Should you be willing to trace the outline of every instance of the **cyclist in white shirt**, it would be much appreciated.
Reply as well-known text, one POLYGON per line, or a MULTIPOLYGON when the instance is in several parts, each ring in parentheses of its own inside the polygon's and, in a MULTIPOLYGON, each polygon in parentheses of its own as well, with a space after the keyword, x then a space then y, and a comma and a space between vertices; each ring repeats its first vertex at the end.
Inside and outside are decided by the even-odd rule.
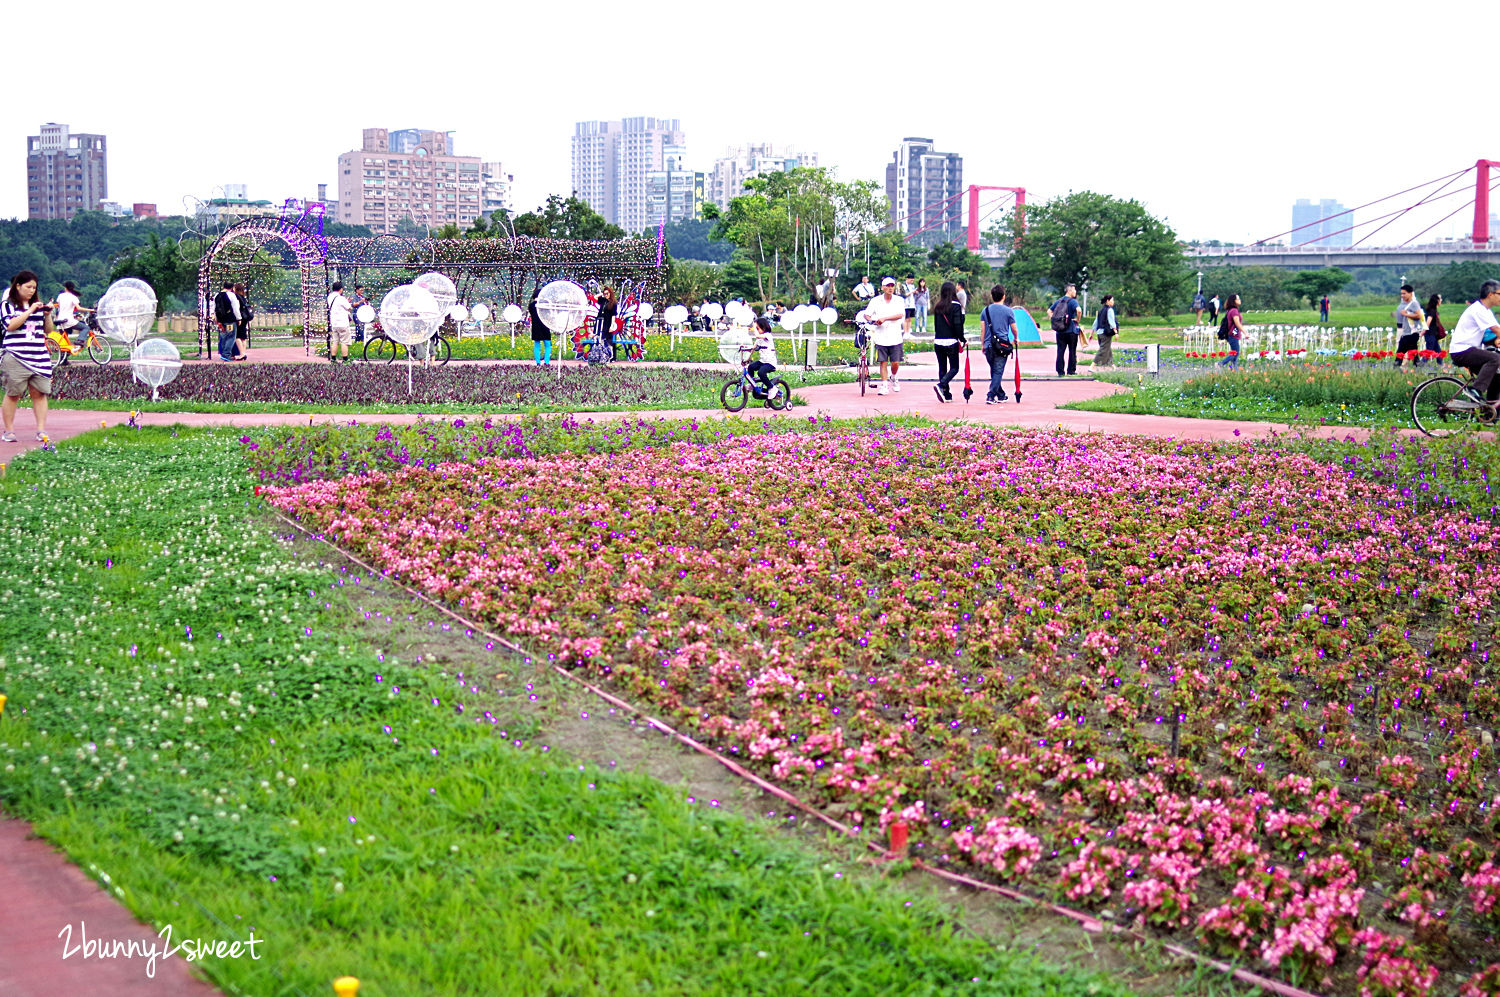
POLYGON ((896 295, 896 280, 888 276, 882 279, 881 293, 866 306, 867 321, 873 325, 872 339, 880 365, 882 380, 877 394, 887 394, 888 389, 900 392, 898 377, 900 364, 904 358, 903 342, 904 338, 905 308, 904 299, 896 295))
POLYGON ((1500 369, 1500 353, 1484 348, 1486 337, 1493 341, 1500 333, 1500 324, 1492 310, 1500 301, 1500 281, 1487 280, 1481 286, 1477 300, 1464 311, 1452 333, 1449 358, 1454 365, 1466 368, 1474 374, 1474 381, 1464 389, 1466 396, 1478 405, 1491 403, 1492 386, 1500 369))

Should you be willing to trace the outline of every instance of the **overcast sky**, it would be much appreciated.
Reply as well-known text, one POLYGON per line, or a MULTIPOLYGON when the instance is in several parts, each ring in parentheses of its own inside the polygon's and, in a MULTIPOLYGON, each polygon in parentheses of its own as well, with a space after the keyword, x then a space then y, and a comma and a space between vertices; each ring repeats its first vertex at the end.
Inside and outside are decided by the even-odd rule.
MULTIPOLYGON (((225 183, 244 183, 252 199, 312 196, 319 181, 335 186, 336 156, 359 145, 362 127, 453 129, 457 153, 501 161, 516 178, 516 207, 524 211, 569 186, 569 141, 575 121, 645 115, 681 119, 695 168, 705 169, 730 146, 759 140, 814 151, 844 179, 878 179, 901 137, 917 134, 965 157, 965 183, 1026 187, 1031 202, 1083 188, 1140 200, 1187 238, 1250 240, 1288 230, 1295 198, 1334 198, 1350 208, 1500 155, 1485 62, 1463 63, 1467 33, 1488 28, 1482 8, 1440 0, 1422 5, 1265 1, 1253 3, 824 4, 767 0, 754 3, 443 6, 415 18, 411 4, 297 2, 194 6, 191 13, 81 0, 69 7, 66 31, 54 24, 37 29, 36 71, 12 72, 0 124, 9 155, 0 159, 0 216, 25 217, 24 141, 46 120, 108 135, 110 200, 155 202, 162 214, 180 212, 184 195, 208 196, 225 183), (77 42, 76 61, 55 63, 48 40, 62 33, 77 42)), ((1395 245, 1454 209, 1463 209, 1430 235, 1468 233, 1472 174, 1465 193, 1404 217, 1369 242, 1395 245)), ((1414 194, 1379 209, 1405 208, 1414 194)))

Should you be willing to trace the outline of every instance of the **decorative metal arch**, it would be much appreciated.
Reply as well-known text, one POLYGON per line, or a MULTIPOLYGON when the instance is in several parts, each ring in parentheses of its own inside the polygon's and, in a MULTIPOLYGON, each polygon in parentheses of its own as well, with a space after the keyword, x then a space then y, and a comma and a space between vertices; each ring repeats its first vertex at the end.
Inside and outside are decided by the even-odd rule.
POLYGON ((301 282, 302 329, 305 348, 310 352, 313 334, 326 326, 322 297, 335 279, 351 288, 361 281, 361 272, 379 294, 426 271, 437 270, 453 280, 462 301, 493 295, 497 302, 525 304, 531 290, 558 278, 584 283, 637 284, 640 300, 659 300, 665 289, 665 268, 658 260, 656 242, 648 239, 590 241, 532 238, 429 240, 387 235, 363 238, 323 237, 321 217, 293 216, 284 209, 281 219, 250 218, 225 231, 202 257, 199 269, 200 356, 208 353, 213 319, 211 278, 215 260, 232 242, 249 240, 252 252, 279 238, 295 256, 301 282))

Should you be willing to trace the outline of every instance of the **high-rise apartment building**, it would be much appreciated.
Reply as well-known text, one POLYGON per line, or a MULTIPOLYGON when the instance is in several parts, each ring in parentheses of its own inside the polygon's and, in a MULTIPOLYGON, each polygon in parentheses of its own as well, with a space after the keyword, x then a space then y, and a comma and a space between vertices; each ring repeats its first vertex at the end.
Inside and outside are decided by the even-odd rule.
POLYGON ((731 200, 744 194, 746 180, 760 174, 774 172, 787 172, 800 167, 817 167, 818 153, 798 152, 789 147, 778 154, 770 143, 757 143, 729 149, 725 156, 716 159, 708 179, 707 197, 722 210, 727 210, 731 200))
POLYGON ((1325 247, 1350 246, 1353 241, 1353 231, 1338 231, 1350 228, 1353 223, 1351 215, 1342 214, 1345 210, 1343 204, 1331 199, 1322 199, 1316 202, 1303 198, 1295 201, 1292 209, 1293 229, 1289 236, 1292 245, 1309 244, 1325 247))
POLYGON ((448 155, 450 132, 420 131, 416 145, 403 140, 397 143, 404 151, 397 152, 388 129, 365 128, 361 148, 339 155, 337 212, 329 215, 340 222, 367 226, 378 233, 394 233, 406 218, 418 228, 436 228, 451 223, 467 229, 481 213, 483 190, 481 158, 448 155))
POLYGON ((606 219, 631 234, 638 233, 660 220, 660 215, 653 216, 648 191, 651 173, 668 171, 667 156, 670 148, 680 160, 684 139, 679 120, 648 117, 633 117, 615 121, 576 122, 571 144, 572 191, 606 219))
POLYGON ((79 211, 98 210, 107 196, 106 136, 98 134, 71 133, 67 124, 47 123, 40 127, 40 135, 28 137, 27 156, 28 216, 32 219, 72 219, 79 211))
POLYGON ((482 164, 481 175, 482 188, 481 205, 482 212, 486 215, 492 215, 498 212, 508 215, 514 211, 513 193, 514 175, 505 172, 501 162, 487 162, 482 164))
POLYGON ((890 226, 914 238, 914 242, 929 246, 956 240, 963 233, 963 160, 960 154, 934 151, 932 139, 906 136, 886 167, 886 192, 891 211, 890 226))

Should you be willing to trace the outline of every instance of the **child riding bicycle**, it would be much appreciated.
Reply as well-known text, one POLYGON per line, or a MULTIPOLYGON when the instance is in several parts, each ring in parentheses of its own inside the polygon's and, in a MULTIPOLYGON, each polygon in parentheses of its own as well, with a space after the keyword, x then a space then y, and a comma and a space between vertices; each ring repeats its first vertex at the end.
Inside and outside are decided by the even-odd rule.
POLYGON ((771 334, 772 324, 769 318, 762 316, 755 319, 753 324, 752 343, 739 346, 742 363, 750 376, 758 378, 760 385, 755 394, 756 398, 764 398, 771 390, 770 374, 776 370, 777 359, 774 340, 771 334), (748 356, 759 349, 759 361, 751 361, 748 356))

